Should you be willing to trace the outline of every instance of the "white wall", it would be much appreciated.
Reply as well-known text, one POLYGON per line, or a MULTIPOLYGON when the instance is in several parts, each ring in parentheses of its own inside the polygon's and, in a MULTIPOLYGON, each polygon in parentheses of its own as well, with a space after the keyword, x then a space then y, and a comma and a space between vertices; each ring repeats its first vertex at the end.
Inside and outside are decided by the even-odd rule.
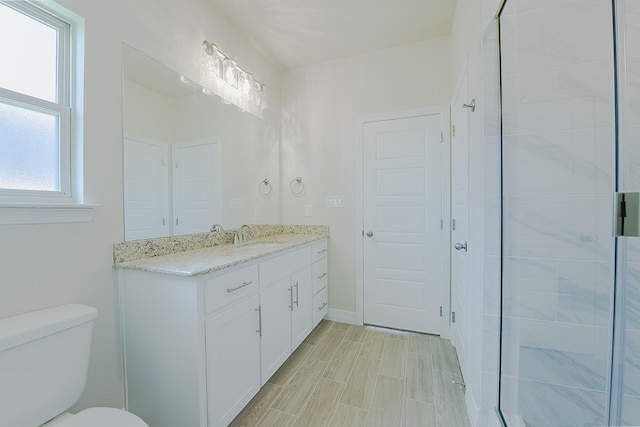
POLYGON ((477 110, 469 115, 469 217, 473 218, 469 223, 469 293, 466 308, 466 323, 468 342, 464 345, 469 363, 463 373, 466 384, 466 399, 472 426, 499 426, 494 410, 497 405, 499 326, 498 319, 500 302, 499 213, 499 162, 498 139, 494 132, 496 93, 492 84, 496 77, 491 52, 483 51, 483 38, 498 7, 499 0, 458 0, 451 40, 452 85, 454 91, 466 68, 469 78, 469 97, 476 99, 477 110))
POLYGON ((329 294, 331 310, 346 311, 347 315, 355 313, 355 242, 357 233, 355 212, 356 176, 356 118, 360 116, 450 103, 450 41, 447 37, 374 52, 312 66, 290 70, 283 74, 282 109, 282 217, 284 223, 325 224, 330 226, 330 250, 329 267, 331 276, 329 294), (289 190, 289 183, 299 175, 307 187, 303 197, 294 197, 289 190), (326 195, 345 195, 346 208, 325 208, 326 195), (312 207, 312 216, 305 216, 307 204, 312 207))
POLYGON ((268 86, 269 106, 265 117, 272 123, 279 123, 279 72, 253 49, 246 38, 232 27, 222 15, 206 0, 160 1, 147 0, 102 2, 78 0, 60 0, 60 4, 86 19, 84 162, 85 180, 85 202, 100 204, 92 223, 80 224, 0 226, 0 318, 71 301, 95 305, 100 314, 95 326, 89 377, 86 391, 76 409, 96 405, 123 406, 122 367, 119 340, 119 326, 116 313, 114 278, 112 270, 112 244, 123 240, 122 140, 122 42, 127 43, 144 51, 194 80, 200 80, 200 49, 202 40, 206 38, 218 44, 268 86))

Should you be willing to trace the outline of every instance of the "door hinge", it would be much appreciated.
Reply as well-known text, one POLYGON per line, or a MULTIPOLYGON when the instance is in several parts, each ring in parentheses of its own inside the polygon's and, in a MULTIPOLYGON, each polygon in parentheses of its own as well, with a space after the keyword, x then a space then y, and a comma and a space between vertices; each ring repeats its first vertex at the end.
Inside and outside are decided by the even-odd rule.
POLYGON ((452 125, 451 128, 452 132, 452 136, 455 137, 455 125, 452 125))
POLYGON ((176 226, 180 225, 179 224, 179 220, 180 219, 176 218, 176 226))
POLYGON ((441 132, 441 136, 440 141, 442 144, 444 140, 443 132, 441 132))
POLYGON ((444 307, 440 306, 440 317, 444 316, 443 315, 443 308, 444 307))
POLYGON ((452 312, 452 323, 455 323, 455 312, 452 312))
POLYGON ((167 219, 163 218, 162 221, 162 225, 165 226, 166 225, 166 221, 165 220, 167 219))
POLYGON ((440 222, 441 230, 443 230, 443 220, 442 218, 440 222))
POLYGON ((164 167, 165 165, 165 159, 161 159, 161 166, 164 167))
POLYGON ((621 192, 619 193, 615 193, 616 204, 615 225, 614 223, 616 237, 627 236, 636 237, 640 236, 640 193, 634 192, 621 192))
POLYGON ((452 219, 452 230, 456 230, 456 220, 454 219, 452 219))

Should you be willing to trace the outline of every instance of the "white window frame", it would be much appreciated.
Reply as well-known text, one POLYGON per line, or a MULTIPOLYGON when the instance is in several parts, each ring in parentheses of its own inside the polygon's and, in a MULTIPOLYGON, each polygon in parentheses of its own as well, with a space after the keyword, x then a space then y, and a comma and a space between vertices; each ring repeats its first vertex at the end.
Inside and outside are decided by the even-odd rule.
POLYGON ((84 19, 52 2, 30 1, 2 1, 4 5, 55 28, 58 30, 58 74, 56 102, 51 102, 6 89, 0 88, 0 98, 6 103, 33 110, 58 114, 60 130, 60 191, 48 191, 0 189, 0 224, 18 224, 90 222, 96 205, 85 204, 83 198, 82 171, 82 142, 83 128, 82 117, 84 66, 84 19))

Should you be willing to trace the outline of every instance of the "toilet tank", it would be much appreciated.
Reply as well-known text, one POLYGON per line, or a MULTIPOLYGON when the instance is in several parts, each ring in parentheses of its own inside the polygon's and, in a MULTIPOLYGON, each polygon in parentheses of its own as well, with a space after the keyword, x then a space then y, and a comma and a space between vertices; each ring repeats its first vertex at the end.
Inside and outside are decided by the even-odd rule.
POLYGON ((23 427, 36 427, 67 410, 78 401, 85 387, 88 367, 93 321, 98 316, 95 308, 79 304, 69 304, 6 318, 0 320, 0 426, 23 427))

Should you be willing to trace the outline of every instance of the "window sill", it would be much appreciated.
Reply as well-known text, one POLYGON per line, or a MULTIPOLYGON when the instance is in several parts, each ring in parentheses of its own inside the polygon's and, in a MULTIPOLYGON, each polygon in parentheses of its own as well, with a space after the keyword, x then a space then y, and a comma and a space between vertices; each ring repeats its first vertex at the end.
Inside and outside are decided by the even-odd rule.
POLYGON ((61 223, 86 223, 92 221, 95 209, 100 205, 80 204, 56 204, 34 203, 0 203, 0 225, 48 224, 61 223))

